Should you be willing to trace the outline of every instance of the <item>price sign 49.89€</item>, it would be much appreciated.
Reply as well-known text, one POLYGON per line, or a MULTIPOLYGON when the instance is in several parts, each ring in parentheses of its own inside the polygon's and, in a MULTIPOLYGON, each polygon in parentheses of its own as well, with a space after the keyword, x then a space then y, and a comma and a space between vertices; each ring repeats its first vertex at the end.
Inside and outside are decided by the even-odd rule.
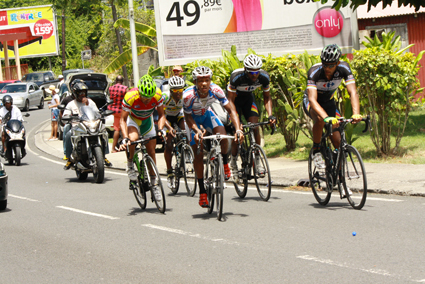
POLYGON ((177 26, 180 27, 182 26, 182 22, 185 21, 187 26, 191 26, 197 23, 199 19, 201 14, 201 10, 204 8, 210 8, 214 7, 221 6, 221 0, 203 0, 203 4, 200 6, 196 0, 190 0, 185 2, 182 6, 183 9, 181 10, 180 2, 174 2, 171 7, 166 18, 167 22, 175 21, 177 26), (182 16, 182 11, 185 16, 190 19, 186 21, 184 16, 182 16))

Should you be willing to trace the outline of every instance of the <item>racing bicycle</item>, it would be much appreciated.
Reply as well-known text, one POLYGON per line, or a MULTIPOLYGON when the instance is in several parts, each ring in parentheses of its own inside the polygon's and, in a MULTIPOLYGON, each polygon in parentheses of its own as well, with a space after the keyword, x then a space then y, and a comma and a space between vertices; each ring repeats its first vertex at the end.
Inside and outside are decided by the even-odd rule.
MULTIPOLYGON (((267 201, 269 200, 271 193, 271 187, 272 183, 271 178, 270 169, 266 155, 262 147, 255 142, 254 131, 255 128, 260 126, 269 124, 268 120, 267 122, 253 123, 249 123, 246 125, 242 125, 244 132, 245 140, 244 138, 244 143, 239 144, 238 149, 238 157, 237 162, 238 170, 236 174, 232 173, 234 176, 234 183, 235 189, 239 197, 243 198, 246 196, 248 188, 248 181, 254 179, 258 193, 262 200, 267 201), (238 184, 243 186, 243 189, 239 188, 238 184)), ((272 127, 271 135, 276 130, 272 127)))
MULTIPOLYGON (((151 191, 151 201, 155 203, 160 213, 164 213, 166 209, 166 202, 161 179, 157 168, 153 160, 148 153, 145 145, 151 140, 158 138, 158 136, 154 136, 146 139, 142 138, 131 143, 131 145, 136 145, 136 149, 132 159, 134 168, 138 170, 138 176, 137 181, 130 181, 129 186, 130 190, 132 190, 137 201, 141 209, 145 209, 147 204, 147 192, 151 191), (154 172, 153 177, 148 173, 154 172)), ((127 156, 129 153, 129 147, 127 147, 127 156)))
MULTIPOLYGON (((355 209, 360 209, 365 205, 367 194, 367 179, 364 164, 360 154, 356 148, 348 143, 346 139, 345 130, 348 124, 352 123, 354 119, 338 118, 339 126, 333 129, 330 123, 325 124, 325 131, 321 139, 320 146, 320 152, 325 165, 321 167, 316 166, 313 160, 313 149, 310 153, 308 163, 308 167, 310 183, 314 196, 318 203, 324 206, 328 204, 334 187, 338 188, 341 199, 346 197, 350 205, 355 209), (336 131, 340 132, 341 136, 341 140, 339 148, 332 151, 329 136, 336 131)), ((366 123, 363 133, 367 131, 369 127, 369 117, 361 119, 366 123)))

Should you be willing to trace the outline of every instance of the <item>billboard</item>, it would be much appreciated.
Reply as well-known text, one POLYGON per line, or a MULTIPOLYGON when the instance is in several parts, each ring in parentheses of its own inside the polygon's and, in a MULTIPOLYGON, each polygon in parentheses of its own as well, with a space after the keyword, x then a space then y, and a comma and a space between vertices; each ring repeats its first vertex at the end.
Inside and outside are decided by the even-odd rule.
MULTIPOLYGON (((0 35, 22 34, 26 34, 25 39, 18 39, 19 55, 20 58, 28 58, 44 56, 51 56, 59 54, 59 45, 57 33, 57 24, 55 12, 51 5, 46 5, 42 6, 38 6, 6 9, 0 10, 0 35)), ((14 41, 8 41, 7 48, 9 58, 14 58, 14 41)), ((5 47, 3 41, 0 45, 0 58, 4 60, 4 51, 5 47)))
POLYGON ((347 7, 337 11, 330 7, 310 0, 169 0, 154 0, 160 65, 184 64, 199 59, 215 59, 220 58, 222 49, 230 50, 231 46, 235 45, 241 57, 247 53, 247 49, 251 48, 259 54, 279 56, 289 53, 301 53, 306 50, 314 54, 319 54, 322 48, 327 44, 336 43, 346 52, 351 52, 353 45, 353 40, 357 35, 357 19, 351 10, 347 7))

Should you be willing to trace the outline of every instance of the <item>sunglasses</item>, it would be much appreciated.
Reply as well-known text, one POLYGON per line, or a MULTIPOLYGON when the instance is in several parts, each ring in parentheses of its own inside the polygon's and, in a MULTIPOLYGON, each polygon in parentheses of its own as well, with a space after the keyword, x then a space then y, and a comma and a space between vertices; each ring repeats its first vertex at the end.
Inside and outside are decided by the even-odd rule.
POLYGON ((178 93, 183 92, 184 89, 182 88, 180 89, 171 89, 170 91, 174 93, 178 93))
POLYGON ((251 71, 248 69, 246 69, 247 72, 252 75, 257 75, 261 72, 259 71, 251 71))
POLYGON ((322 64, 323 67, 329 69, 333 68, 338 64, 322 64))

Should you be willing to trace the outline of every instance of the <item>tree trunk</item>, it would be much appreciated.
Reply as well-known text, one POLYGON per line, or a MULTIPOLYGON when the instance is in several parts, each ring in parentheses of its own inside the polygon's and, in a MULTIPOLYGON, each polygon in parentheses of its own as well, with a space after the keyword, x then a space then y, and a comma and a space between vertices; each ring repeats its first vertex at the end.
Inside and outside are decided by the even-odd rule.
MULTIPOLYGON (((123 53, 123 49, 121 39, 121 38, 118 27, 117 29, 116 27, 115 30, 118 46, 120 54, 122 54, 123 53)), ((124 83, 125 85, 130 87, 129 84, 126 66, 125 64, 122 68, 124 80, 124 83)), ((114 1, 111 1, 112 14, 114 22, 114 24, 117 20, 117 15, 116 8, 114 4, 114 1)))

